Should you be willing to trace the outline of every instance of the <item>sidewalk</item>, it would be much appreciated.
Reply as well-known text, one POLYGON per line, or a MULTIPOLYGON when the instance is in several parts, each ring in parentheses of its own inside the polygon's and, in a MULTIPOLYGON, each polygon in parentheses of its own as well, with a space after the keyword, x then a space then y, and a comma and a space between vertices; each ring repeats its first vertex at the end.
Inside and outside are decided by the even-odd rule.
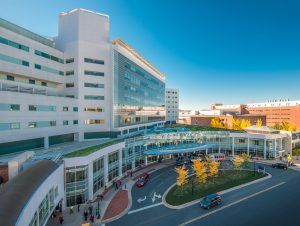
MULTIPOLYGON (((100 212, 101 218, 97 219, 95 212, 98 205, 97 201, 90 203, 80 205, 80 211, 77 210, 77 206, 74 206, 72 215, 70 212, 70 208, 66 208, 61 214, 64 218, 63 225, 74 226, 80 226, 84 223, 90 223, 90 225, 101 225, 101 223, 107 223, 111 221, 115 220, 119 218, 128 212, 131 206, 131 188, 135 185, 134 181, 143 173, 150 173, 168 166, 174 162, 170 160, 166 160, 161 163, 155 163, 143 168, 134 171, 132 177, 127 177, 121 178, 122 184, 121 188, 117 189, 116 191, 114 187, 109 187, 104 196, 103 200, 99 202, 100 212), (95 222, 91 223, 88 216, 88 221, 84 221, 84 210, 88 211, 89 207, 93 207, 93 213, 95 217, 95 222)), ((46 225, 49 226, 56 226, 60 225, 58 219, 59 215, 54 218, 50 218, 46 225)))

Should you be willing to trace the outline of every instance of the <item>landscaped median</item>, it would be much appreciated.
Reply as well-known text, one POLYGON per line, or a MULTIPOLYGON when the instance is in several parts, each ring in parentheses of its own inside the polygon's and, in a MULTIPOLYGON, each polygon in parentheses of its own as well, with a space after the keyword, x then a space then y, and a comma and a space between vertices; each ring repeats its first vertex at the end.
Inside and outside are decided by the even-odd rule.
POLYGON ((270 174, 265 174, 260 172, 256 172, 254 176, 253 171, 245 170, 223 170, 225 171, 220 171, 218 176, 214 178, 210 178, 205 184, 198 183, 196 178, 190 179, 195 176, 191 176, 189 179, 189 182, 183 186, 179 187, 175 184, 168 189, 164 195, 163 200, 167 207, 176 209, 183 208, 187 206, 192 205, 199 201, 202 198, 209 194, 216 193, 230 189, 237 188, 241 186, 246 185, 253 182, 259 181, 266 178, 270 174))

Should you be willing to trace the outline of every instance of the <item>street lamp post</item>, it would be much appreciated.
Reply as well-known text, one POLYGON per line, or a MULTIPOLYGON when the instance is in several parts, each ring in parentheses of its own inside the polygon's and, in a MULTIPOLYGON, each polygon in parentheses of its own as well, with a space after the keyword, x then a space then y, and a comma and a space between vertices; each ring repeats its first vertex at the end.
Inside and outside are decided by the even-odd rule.
POLYGON ((256 168, 255 165, 255 158, 254 160, 253 164, 254 162, 253 166, 253 170, 254 176, 256 175, 255 168, 256 168))
POLYGON ((194 183, 194 178, 192 176, 192 195, 194 195, 194 184, 193 181, 194 183))
POLYGON ((100 219, 100 198, 101 197, 97 196, 97 209, 96 213, 97 215, 97 219, 100 219))

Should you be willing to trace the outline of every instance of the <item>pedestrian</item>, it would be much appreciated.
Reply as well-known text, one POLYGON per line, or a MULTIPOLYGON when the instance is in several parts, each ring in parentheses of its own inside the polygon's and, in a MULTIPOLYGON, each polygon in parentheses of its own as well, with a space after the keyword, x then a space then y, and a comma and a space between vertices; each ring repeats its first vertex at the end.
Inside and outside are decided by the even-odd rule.
POLYGON ((120 179, 119 181, 119 185, 121 188, 122 184, 122 181, 120 179))
POLYGON ((91 215, 93 212, 93 207, 91 206, 89 206, 89 214, 91 215))
POLYGON ((85 221, 87 221, 88 215, 88 213, 86 209, 84 212, 84 217, 85 221))
POLYGON ((103 201, 104 195, 103 197, 103 193, 101 194, 100 195, 100 200, 103 201))
POLYGON ((107 186, 105 184, 104 188, 105 192, 107 190, 107 186))
POLYGON ((59 218, 59 222, 62 226, 64 219, 62 215, 61 215, 59 218))
POLYGON ((70 209, 70 214, 73 214, 73 206, 71 206, 70 209))
POLYGON ((79 213, 80 211, 80 204, 78 204, 77 209, 79 213))
POLYGON ((91 214, 90 219, 90 220, 93 224, 94 220, 94 216, 95 215, 91 214))
POLYGON ((124 189, 126 189, 126 182, 124 185, 124 189))
POLYGON ((133 173, 134 172, 130 171, 130 177, 132 177, 133 173))
POLYGON ((118 183, 115 183, 115 190, 119 189, 118 188, 118 183))

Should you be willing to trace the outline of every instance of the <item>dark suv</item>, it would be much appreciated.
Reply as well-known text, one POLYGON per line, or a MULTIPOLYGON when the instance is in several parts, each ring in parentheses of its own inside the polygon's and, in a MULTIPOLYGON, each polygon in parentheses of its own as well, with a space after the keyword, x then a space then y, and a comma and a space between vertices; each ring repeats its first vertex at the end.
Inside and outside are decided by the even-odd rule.
POLYGON ((274 163, 276 164, 272 164, 273 169, 274 168, 278 168, 282 169, 287 170, 288 167, 286 163, 274 163))
POLYGON ((221 199, 222 199, 220 195, 216 194, 211 194, 203 198, 200 202, 201 207, 205 209, 210 209, 212 207, 219 205, 221 203, 221 199))

